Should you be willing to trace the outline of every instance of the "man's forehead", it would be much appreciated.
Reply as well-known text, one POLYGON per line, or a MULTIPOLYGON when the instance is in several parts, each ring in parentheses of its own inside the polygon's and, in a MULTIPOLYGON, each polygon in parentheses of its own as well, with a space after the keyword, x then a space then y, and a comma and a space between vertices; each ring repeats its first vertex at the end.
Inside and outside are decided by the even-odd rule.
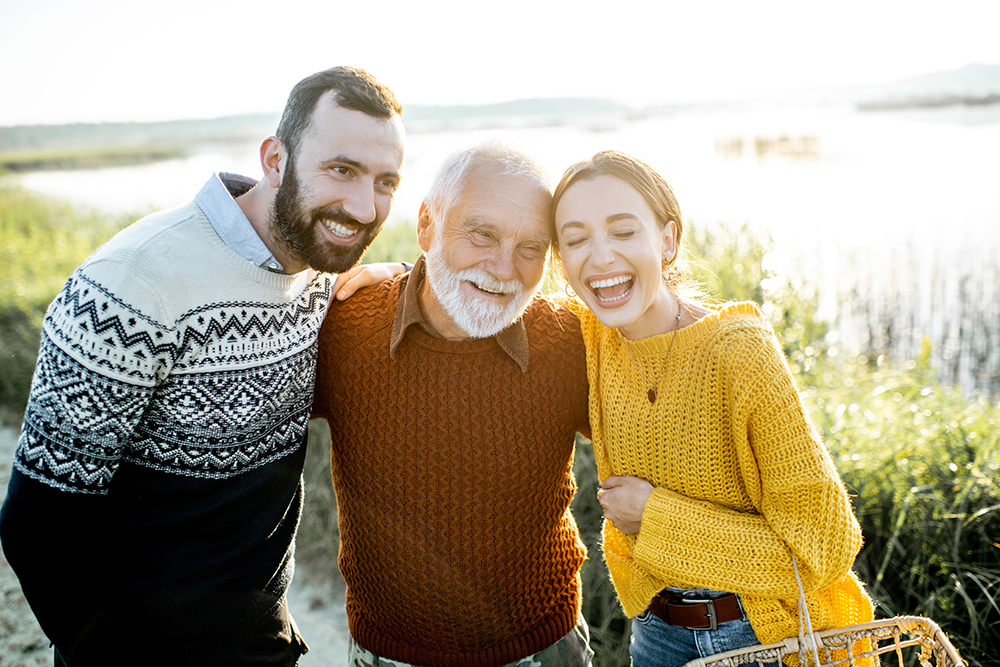
POLYGON ((362 152, 370 148, 379 148, 397 151, 402 160, 405 133, 401 119, 397 114, 389 118, 378 118, 357 110, 348 109, 339 105, 335 99, 325 95, 318 100, 308 125, 303 133, 302 142, 322 146, 334 143, 341 148, 362 152))

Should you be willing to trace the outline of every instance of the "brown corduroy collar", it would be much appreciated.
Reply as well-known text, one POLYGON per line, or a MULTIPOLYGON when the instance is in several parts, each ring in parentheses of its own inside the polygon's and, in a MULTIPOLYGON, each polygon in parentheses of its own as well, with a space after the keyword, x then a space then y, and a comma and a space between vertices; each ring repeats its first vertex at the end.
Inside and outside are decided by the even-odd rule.
MULTIPOLYGON (((426 321, 420 308, 418 291, 424 279, 424 256, 421 254, 402 287, 394 318, 392 334, 390 341, 390 358, 394 358, 396 349, 401 342, 407 329, 414 324, 420 326, 423 331, 436 338, 441 338, 426 321)), ((526 328, 522 318, 492 337, 497 343, 519 366, 523 372, 527 372, 529 352, 526 328)))

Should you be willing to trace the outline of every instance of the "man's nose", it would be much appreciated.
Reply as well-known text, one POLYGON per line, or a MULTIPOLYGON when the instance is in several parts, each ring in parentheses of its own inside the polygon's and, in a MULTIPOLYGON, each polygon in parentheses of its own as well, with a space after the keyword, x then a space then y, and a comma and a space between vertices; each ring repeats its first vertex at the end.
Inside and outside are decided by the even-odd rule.
POLYGON ((516 278, 514 258, 514 248, 503 245, 497 249, 492 258, 489 269, 493 276, 499 280, 506 281, 516 278))
POLYGON ((342 205, 345 212, 360 222, 366 224, 374 223, 376 217, 375 196, 374 185, 359 178, 352 188, 342 205))

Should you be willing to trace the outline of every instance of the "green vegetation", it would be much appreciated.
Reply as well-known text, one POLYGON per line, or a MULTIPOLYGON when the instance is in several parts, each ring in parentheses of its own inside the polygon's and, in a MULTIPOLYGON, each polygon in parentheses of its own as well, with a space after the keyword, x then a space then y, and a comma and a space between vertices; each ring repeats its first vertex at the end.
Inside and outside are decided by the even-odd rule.
MULTIPOLYGON (((878 350, 855 353, 839 348, 832 324, 816 319, 817 297, 805 271, 780 279, 766 271, 769 240, 744 230, 709 228, 692 233, 693 254, 700 259, 693 269, 711 297, 756 300, 772 320, 800 386, 804 400, 850 491, 866 540, 855 568, 877 602, 877 615, 919 614, 931 617, 948 632, 970 665, 998 665, 994 651, 1000 640, 1000 408, 975 395, 971 397, 936 381, 931 338, 910 359, 878 350)), ((110 220, 29 194, 18 188, 0 187, 0 404, 8 421, 16 421, 26 399, 44 309, 73 268, 91 251, 130 219, 110 220)), ((601 510, 595 495, 598 482, 589 443, 579 438, 575 468, 579 491, 572 507, 591 556, 583 568, 584 604, 599 667, 628 664, 628 623, 620 610, 600 554, 601 510)), ((305 476, 308 489, 297 550, 301 576, 335 576, 338 544, 335 499, 330 483, 328 433, 320 422, 312 425, 305 476)), ((366 261, 413 261, 418 253, 411 224, 388 226, 366 257, 366 261)), ((969 307, 995 308, 995 302, 979 299, 969 307)))
POLYGON ((17 422, 25 404, 39 344, 41 324, 46 308, 74 268, 97 247, 132 219, 122 218, 110 219, 97 213, 82 211, 60 202, 38 196, 16 186, 0 185, 0 419, 17 422))
POLYGON ((32 171, 53 170, 92 169, 114 166, 130 166, 183 157, 186 150, 177 146, 115 146, 109 147, 48 149, 0 153, 0 173, 6 172, 18 173, 32 171))

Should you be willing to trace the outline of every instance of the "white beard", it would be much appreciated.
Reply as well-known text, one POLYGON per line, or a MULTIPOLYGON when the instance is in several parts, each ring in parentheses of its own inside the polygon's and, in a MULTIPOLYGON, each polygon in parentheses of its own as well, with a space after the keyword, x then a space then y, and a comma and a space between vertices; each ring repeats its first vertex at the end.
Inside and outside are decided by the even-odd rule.
POLYGON ((482 269, 475 268, 454 272, 443 256, 440 243, 435 241, 425 257, 426 275, 431 290, 445 311, 460 329, 473 338, 487 338, 495 335, 520 319, 530 302, 540 282, 528 289, 518 280, 501 281, 482 269), (475 297, 470 298, 462 293, 462 283, 467 281, 488 292, 513 294, 512 298, 504 305, 492 303, 475 297))

